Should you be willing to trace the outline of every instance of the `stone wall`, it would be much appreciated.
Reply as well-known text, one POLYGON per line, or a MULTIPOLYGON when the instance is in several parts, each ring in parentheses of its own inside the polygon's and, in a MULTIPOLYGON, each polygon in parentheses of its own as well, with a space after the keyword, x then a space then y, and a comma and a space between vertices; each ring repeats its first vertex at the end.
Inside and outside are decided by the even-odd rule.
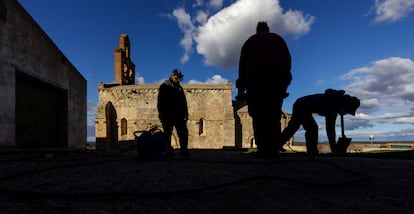
MULTIPOLYGON (((214 149, 234 146, 234 138, 235 134, 233 109, 232 102, 232 88, 231 84, 183 84, 188 103, 189 113, 188 127, 189 131, 189 148, 210 149, 214 149)), ((146 130, 155 125, 161 126, 158 116, 157 105, 157 100, 159 84, 112 85, 108 84, 101 84, 98 86, 99 100, 97 108, 96 125, 96 142, 98 147, 104 143, 107 136, 106 131, 106 125, 108 121, 106 119, 105 108, 109 101, 115 108, 118 126, 118 139, 121 143, 135 140, 134 131, 146 130)), ((172 147, 179 148, 178 139, 174 130, 172 141, 172 147)))
POLYGON ((22 147, 38 147, 43 140, 51 143, 39 147, 54 147, 53 141, 60 141, 59 147, 86 147, 86 81, 83 77, 40 27, 16 0, 0 0, 0 98, 3 102, 0 106, 0 146, 16 146, 16 139, 20 139, 22 147), (16 92, 31 90, 24 83, 29 82, 37 92, 45 96, 32 97, 28 94, 22 94, 20 98, 16 98, 16 92), (56 112, 60 115, 56 118, 49 112, 48 117, 62 128, 57 128, 49 123, 46 118, 42 118, 42 109, 46 113, 51 110, 56 112), (33 122, 40 120, 44 122, 40 125, 33 122), (22 82, 22 88, 17 87, 18 82, 22 82), (37 104, 35 108, 30 104, 37 104), (26 109, 25 104, 29 104, 26 109), (19 118, 18 123, 15 118, 19 118))

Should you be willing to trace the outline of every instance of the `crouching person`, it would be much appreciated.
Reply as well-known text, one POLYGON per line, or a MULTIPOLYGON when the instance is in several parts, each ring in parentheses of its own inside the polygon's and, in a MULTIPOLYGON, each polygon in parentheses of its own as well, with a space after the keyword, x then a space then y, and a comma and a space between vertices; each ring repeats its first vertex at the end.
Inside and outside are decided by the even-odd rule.
POLYGON ((336 142, 336 137, 335 126, 337 115, 343 115, 348 114, 355 115, 356 110, 360 105, 360 101, 358 98, 345 94, 344 90, 327 89, 324 93, 305 96, 297 99, 293 105, 291 121, 290 119, 288 125, 282 132, 280 141, 282 145, 286 142, 294 135, 301 125, 302 125, 305 130, 305 134, 307 153, 311 155, 315 155, 319 154, 318 147, 318 126, 312 115, 314 112, 325 117, 326 131, 330 146, 331 152, 335 152, 336 142))

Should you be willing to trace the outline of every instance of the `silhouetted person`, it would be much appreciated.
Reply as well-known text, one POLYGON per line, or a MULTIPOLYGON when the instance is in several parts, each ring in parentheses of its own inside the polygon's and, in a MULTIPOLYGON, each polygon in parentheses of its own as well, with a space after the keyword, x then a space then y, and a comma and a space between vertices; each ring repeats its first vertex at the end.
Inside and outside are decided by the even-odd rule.
POLYGON ((348 114, 355 115, 356 110, 360 105, 360 101, 358 98, 345 94, 344 90, 327 89, 324 93, 305 96, 297 99, 293 105, 291 120, 289 122, 287 127, 282 131, 281 142, 285 142, 291 138, 299 128, 301 124, 305 130, 305 134, 307 153, 312 155, 316 155, 319 153, 317 145, 318 143, 318 126, 312 115, 314 112, 325 117, 327 135, 332 152, 335 152, 336 138, 335 126, 337 115, 343 115, 348 114))
POLYGON ((187 126, 188 114, 188 110, 187 101, 182 87, 179 82, 182 81, 184 75, 182 73, 179 69, 174 69, 171 73, 169 79, 164 81, 160 86, 159 90, 157 108, 158 108, 159 118, 161 120, 164 132, 168 138, 169 145, 173 153, 171 145, 171 137, 174 126, 175 127, 179 138, 180 150, 181 156, 189 156, 188 145, 188 130, 187 126))
POLYGON ((256 29, 256 34, 252 35, 242 46, 239 64, 239 76, 236 85, 238 92, 236 99, 245 97, 248 107, 249 114, 252 118, 253 127, 255 142, 257 146, 257 151, 256 156, 260 158, 268 158, 277 157, 280 144, 277 140, 280 136, 281 128, 281 116, 283 100, 288 95, 287 88, 292 80, 291 69, 291 56, 286 43, 282 37, 277 34, 269 32, 269 28, 266 22, 258 22, 256 29))

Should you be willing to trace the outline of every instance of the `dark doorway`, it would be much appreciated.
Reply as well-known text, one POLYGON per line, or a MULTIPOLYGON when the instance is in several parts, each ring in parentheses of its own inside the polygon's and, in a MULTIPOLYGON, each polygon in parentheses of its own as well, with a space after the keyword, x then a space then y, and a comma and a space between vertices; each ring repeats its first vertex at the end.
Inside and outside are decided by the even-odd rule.
POLYGON ((15 111, 16 121, 16 146, 20 148, 58 148, 67 147, 67 91, 20 72, 16 71, 16 107, 15 111))

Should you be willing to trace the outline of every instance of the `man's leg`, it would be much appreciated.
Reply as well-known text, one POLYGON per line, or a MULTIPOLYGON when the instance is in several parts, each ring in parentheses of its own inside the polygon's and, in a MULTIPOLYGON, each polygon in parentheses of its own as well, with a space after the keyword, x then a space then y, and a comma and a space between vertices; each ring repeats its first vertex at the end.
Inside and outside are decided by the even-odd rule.
POLYGON ((263 125, 262 119, 263 121, 262 117, 256 115, 252 115, 252 121, 253 131, 255 142, 256 145, 258 150, 260 151, 264 149, 264 145, 263 144, 264 140, 262 130, 263 132, 262 123, 263 125))
POLYGON ((281 102, 277 102, 269 103, 268 107, 271 107, 264 111, 265 115, 263 115, 265 121, 264 124, 265 125, 264 130, 264 135, 266 147, 271 151, 271 153, 278 155, 280 146, 281 146, 280 138, 281 134, 281 102))
POLYGON ((187 121, 183 120, 181 121, 177 121, 177 123, 175 125, 179 139, 180 147, 180 152, 181 156, 189 156, 188 147, 188 134, 187 121))
POLYGON ((172 155, 174 154, 174 151, 172 147, 171 142, 173 127, 173 123, 170 121, 162 121, 162 125, 165 136, 167 137, 169 149, 172 155))
POLYGON ((318 126, 311 114, 305 117, 304 116, 303 124, 302 124, 306 132, 305 131, 306 145, 307 149, 307 153, 310 154, 316 155, 319 154, 318 145, 318 126))
POLYGON ((271 111, 266 111, 266 109, 263 109, 262 112, 257 114, 252 117, 253 121, 253 128, 255 140, 257 147, 258 152, 258 156, 262 156, 264 158, 270 158, 278 156, 278 146, 277 142, 280 135, 280 113, 279 117, 271 111))
POLYGON ((280 147, 282 147, 289 139, 293 137, 293 136, 297 131, 300 127, 301 123, 300 119, 294 114, 293 114, 289 122, 288 123, 287 127, 282 131, 280 139, 280 143, 281 143, 280 147))
POLYGON ((248 112, 252 119, 253 130, 254 134, 255 142, 257 146, 257 156, 263 158, 268 158, 277 157, 278 153, 278 148, 276 145, 277 137, 280 133, 280 109, 278 109, 276 103, 279 103, 274 101, 269 102, 269 98, 263 97, 263 95, 256 90, 247 90, 247 96, 248 112))
POLYGON ((262 144, 263 138, 262 140, 261 126, 260 126, 262 122, 261 119, 260 115, 257 114, 259 113, 258 106, 258 101, 256 95, 255 97, 256 94, 249 90, 248 89, 247 98, 248 112, 252 119, 252 125, 255 143, 259 152, 260 151, 262 150, 262 144))

